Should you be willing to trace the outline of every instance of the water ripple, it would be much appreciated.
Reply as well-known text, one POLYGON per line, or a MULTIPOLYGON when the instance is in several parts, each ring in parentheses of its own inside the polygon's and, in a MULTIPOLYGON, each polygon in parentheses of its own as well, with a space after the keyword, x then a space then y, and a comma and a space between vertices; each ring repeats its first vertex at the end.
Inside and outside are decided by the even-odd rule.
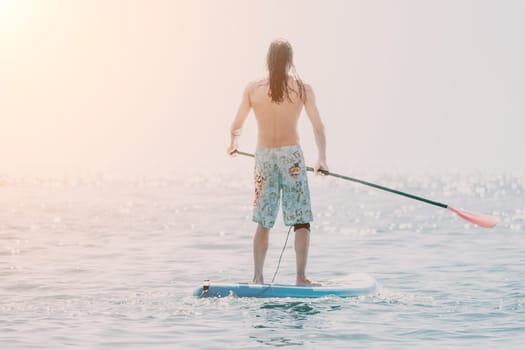
MULTIPOLYGON (((0 214, 0 341, 11 349, 40 348, 203 348, 257 348, 267 346, 299 346, 307 348, 365 348, 369 349, 450 348, 522 348, 525 331, 525 267, 523 230, 525 226, 524 179, 516 176, 459 174, 419 177, 374 177, 372 181, 469 209, 498 215, 501 223, 493 230, 479 229, 444 210, 334 179, 313 179, 311 185, 315 219, 312 226, 309 275, 325 283, 335 282, 354 272, 367 272, 375 276, 381 285, 375 295, 344 299, 329 297, 316 300, 220 299, 197 299, 190 294, 205 279, 216 281, 249 281, 252 271, 251 173, 246 171, 246 178, 231 182, 231 174, 184 178, 125 179, 100 176, 72 179, 1 179, 0 214)), ((287 231, 280 218, 271 235, 265 274, 273 274, 287 231)), ((281 284, 294 281, 295 257, 292 243, 285 252, 277 279, 281 284)))

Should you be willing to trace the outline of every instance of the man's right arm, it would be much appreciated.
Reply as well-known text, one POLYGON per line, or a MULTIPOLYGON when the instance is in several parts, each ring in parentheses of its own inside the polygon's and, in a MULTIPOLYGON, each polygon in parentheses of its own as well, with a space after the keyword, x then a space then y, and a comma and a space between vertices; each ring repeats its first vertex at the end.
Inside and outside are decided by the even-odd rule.
POLYGON ((313 89, 307 84, 305 84, 306 94, 305 109, 308 117, 312 125, 313 130, 318 151, 318 160, 315 167, 316 173, 320 169, 328 171, 329 170, 326 161, 326 138, 324 125, 322 121, 316 104, 315 95, 313 89))

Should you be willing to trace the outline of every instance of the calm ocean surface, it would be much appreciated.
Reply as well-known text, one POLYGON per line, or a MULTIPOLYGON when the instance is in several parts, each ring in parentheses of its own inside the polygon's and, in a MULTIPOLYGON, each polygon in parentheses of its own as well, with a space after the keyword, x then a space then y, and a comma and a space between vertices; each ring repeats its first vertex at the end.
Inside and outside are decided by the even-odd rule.
MULTIPOLYGON (((419 178, 389 177, 364 178, 472 211, 499 215, 501 223, 494 229, 477 228, 445 210, 336 179, 310 177, 315 216, 311 239, 309 277, 320 282, 344 278, 348 273, 365 272, 374 276, 380 285, 377 294, 361 298, 286 299, 196 299, 190 294, 205 278, 215 282, 249 281, 252 274, 251 244, 255 225, 251 221, 252 186, 250 169, 240 173, 197 177, 126 179, 94 176, 77 179, 30 179, 0 178, 0 349, 244 349, 290 347, 313 349, 523 349, 525 338, 525 179, 517 176, 489 175, 448 175, 419 178)), ((265 269, 267 282, 272 278, 287 232, 280 217, 272 235, 265 269)), ((295 270, 293 244, 290 239, 275 282, 293 283, 295 270)))

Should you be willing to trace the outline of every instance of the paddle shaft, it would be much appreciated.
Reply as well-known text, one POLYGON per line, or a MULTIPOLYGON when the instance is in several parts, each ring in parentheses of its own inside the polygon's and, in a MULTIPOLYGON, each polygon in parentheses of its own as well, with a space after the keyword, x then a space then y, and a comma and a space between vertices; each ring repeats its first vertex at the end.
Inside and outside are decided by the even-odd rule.
MULTIPOLYGON (((376 184, 351 177, 323 170, 318 170, 325 175, 327 175, 342 179, 361 184, 381 190, 389 192, 406 197, 420 201, 425 203, 443 208, 448 208, 447 204, 442 203, 407 193, 376 184)), ((240 151, 236 151, 238 154, 250 157, 255 157, 253 154, 240 151)), ((307 170, 312 172, 316 171, 311 167, 307 166, 307 170)))

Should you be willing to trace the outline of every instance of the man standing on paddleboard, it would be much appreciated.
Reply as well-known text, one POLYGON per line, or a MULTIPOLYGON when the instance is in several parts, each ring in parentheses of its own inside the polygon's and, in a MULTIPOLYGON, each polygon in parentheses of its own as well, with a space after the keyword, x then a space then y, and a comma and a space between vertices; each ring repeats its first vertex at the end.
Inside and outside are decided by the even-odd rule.
POLYGON ((254 283, 264 283, 263 270, 270 230, 274 225, 278 213, 281 196, 284 222, 288 226, 294 226, 297 273, 296 285, 312 285, 311 281, 307 279, 305 273, 308 254, 310 225, 313 220, 305 163, 299 140, 297 125, 303 106, 312 124, 318 151, 318 160, 315 167, 316 175, 319 169, 329 171, 326 162, 326 140, 324 127, 317 108, 313 89, 297 76, 293 63, 293 54, 291 44, 284 40, 275 40, 270 45, 267 56, 268 78, 248 84, 244 91, 241 103, 230 130, 231 142, 227 152, 234 156, 238 148, 238 142, 242 127, 251 109, 253 109, 258 127, 258 137, 255 158, 255 193, 253 219, 257 224, 253 247, 254 257, 254 283))

